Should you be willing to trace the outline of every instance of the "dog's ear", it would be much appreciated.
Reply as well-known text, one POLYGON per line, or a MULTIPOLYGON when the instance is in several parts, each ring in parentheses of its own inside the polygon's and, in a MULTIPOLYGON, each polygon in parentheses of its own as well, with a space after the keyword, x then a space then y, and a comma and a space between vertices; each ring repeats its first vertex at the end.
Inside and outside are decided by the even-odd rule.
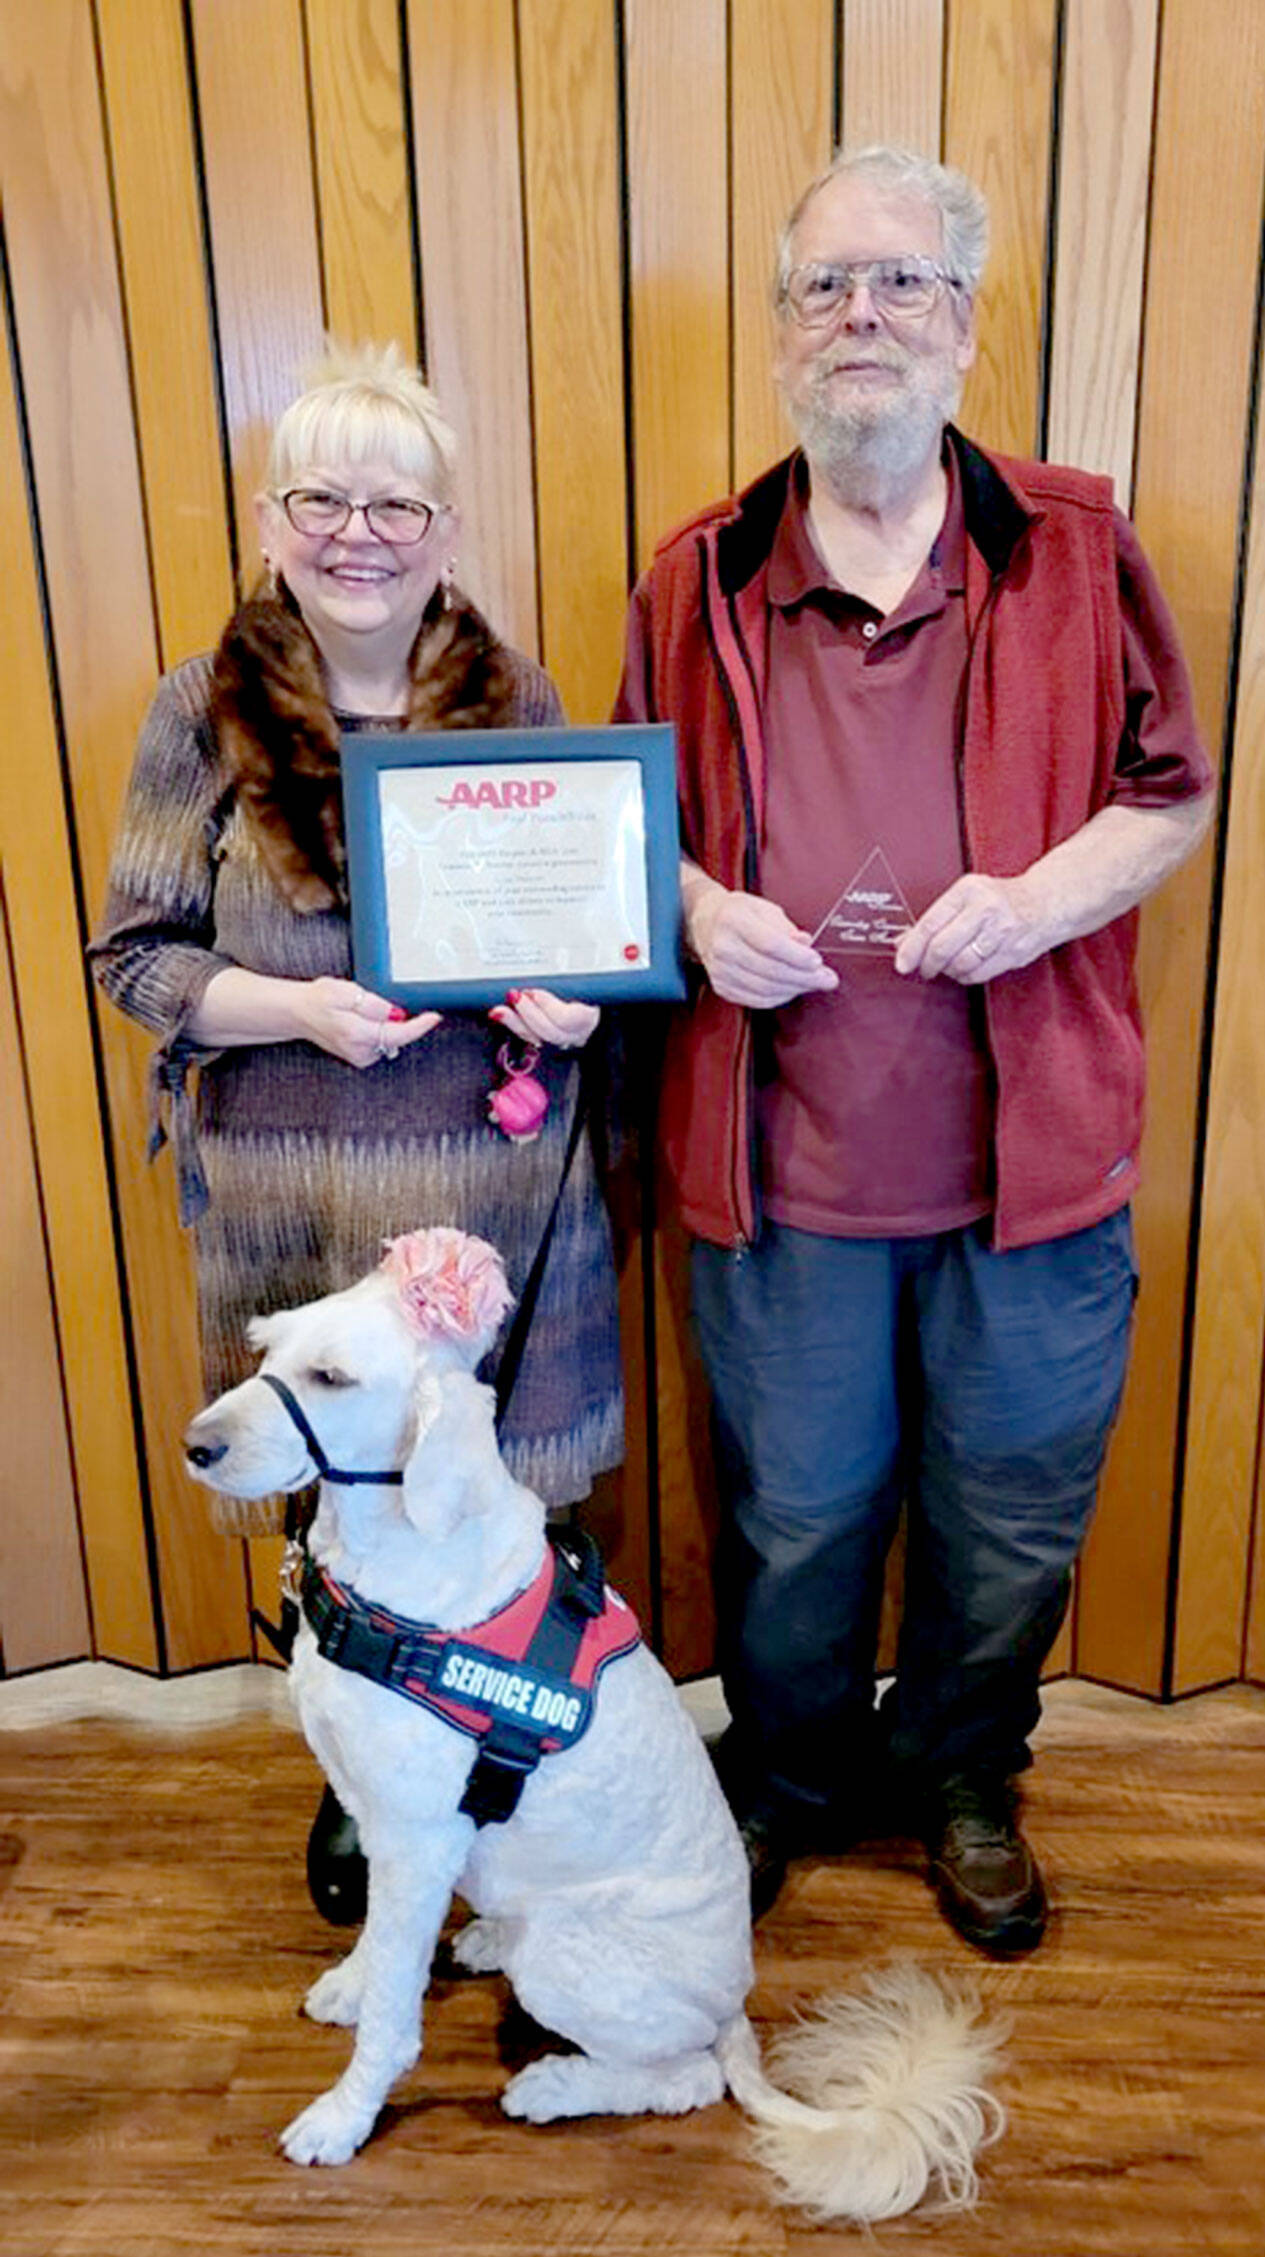
POLYGON ((439 1375, 424 1365, 419 1364, 405 1439, 405 1468, 420 1448, 444 1409, 444 1393, 439 1375))
POLYGON ((272 1345, 282 1312, 269 1316, 255 1315, 248 1320, 246 1332, 247 1341, 251 1348, 261 1355, 272 1345))
POLYGON ((486 1509, 505 1477, 495 1442, 493 1392, 461 1370, 436 1371, 421 1364, 414 1400, 414 1424, 403 1469, 402 1502, 407 1517, 434 1544, 451 1534, 459 1522, 486 1509))
POLYGON ((501 1257, 488 1242, 451 1228, 436 1225, 387 1242, 381 1268, 393 1281, 401 1307, 411 1328, 424 1340, 451 1345, 470 1371, 475 1368, 491 1344, 512 1298, 501 1257))

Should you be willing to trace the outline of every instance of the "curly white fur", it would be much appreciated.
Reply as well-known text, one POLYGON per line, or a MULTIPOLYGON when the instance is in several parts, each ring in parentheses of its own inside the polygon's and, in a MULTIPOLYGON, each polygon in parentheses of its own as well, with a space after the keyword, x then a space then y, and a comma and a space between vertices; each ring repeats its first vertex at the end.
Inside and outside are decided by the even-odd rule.
MULTIPOLYGON (((345 2074, 285 2129, 281 2144, 295 2162, 342 2163, 365 2141, 394 2080, 417 2061, 430 1963, 454 1890, 477 1914, 455 1948, 470 1969, 504 1972, 528 2013, 580 2050, 536 2060, 508 2082, 504 2108, 535 2123, 585 2113, 685 2112, 731 2092, 756 2120, 758 2148, 784 2197, 822 2217, 873 2221, 909 2209, 929 2191, 955 2207, 974 2199, 976 2149, 1001 2128, 1001 2110, 984 2087, 997 2053, 970 2000, 911 1968, 871 1976, 861 1998, 826 2001, 773 2055, 787 2092, 769 2082, 743 2005, 753 1977, 745 1854, 703 1748, 664 1671, 644 1646, 613 1663, 602 1678, 592 1723, 577 1745, 542 1761, 509 1822, 478 1830, 459 1808, 475 1745, 426 1709, 324 1660, 304 1624, 290 1673, 304 1732, 343 1804, 355 1817, 370 1866, 367 1923, 351 1954, 312 1985, 304 2005, 313 2018, 356 2030, 345 2074)), ((403 1486, 323 1487, 311 1548, 340 1583, 395 1614, 454 1630, 485 1620, 531 1581, 545 1549, 543 1504, 511 1478, 497 1452, 490 1393, 471 1376, 488 1343, 486 1322, 473 1314, 466 1334, 428 1338, 385 1267, 348 1291, 256 1325, 264 1366, 294 1391, 333 1465, 347 1471, 403 1468, 403 1486)), ((306 1484, 315 1469, 276 1393, 252 1378, 194 1419, 185 1437, 194 1474, 229 1496, 250 1497, 306 1484)))
POLYGON ((825 1996, 795 2027, 774 2040, 769 2052, 770 2084, 745 2017, 721 2037, 719 2052, 731 2091, 756 2119, 754 2150, 777 2180, 780 2195, 824 2222, 843 2216, 872 2223, 907 2212, 931 2192, 942 2210, 969 2207, 977 2199, 976 2151, 1004 2129, 1004 2111, 985 2083, 999 2063, 999 2033, 980 2024, 978 1997, 969 1989, 951 1991, 908 1962, 866 1974, 861 1994, 825 1996))

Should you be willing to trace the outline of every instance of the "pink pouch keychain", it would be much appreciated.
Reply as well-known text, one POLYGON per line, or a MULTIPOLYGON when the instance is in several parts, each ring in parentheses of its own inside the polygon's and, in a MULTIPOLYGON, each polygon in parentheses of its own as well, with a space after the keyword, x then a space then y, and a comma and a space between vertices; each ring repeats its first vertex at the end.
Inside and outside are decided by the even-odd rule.
POLYGON ((491 1090, 487 1101, 489 1117, 509 1139, 516 1142, 534 1140, 539 1134, 549 1108, 549 1093, 533 1073, 540 1056, 539 1046, 526 1046, 520 1063, 514 1063, 509 1044, 499 1050, 497 1064, 506 1079, 491 1090))

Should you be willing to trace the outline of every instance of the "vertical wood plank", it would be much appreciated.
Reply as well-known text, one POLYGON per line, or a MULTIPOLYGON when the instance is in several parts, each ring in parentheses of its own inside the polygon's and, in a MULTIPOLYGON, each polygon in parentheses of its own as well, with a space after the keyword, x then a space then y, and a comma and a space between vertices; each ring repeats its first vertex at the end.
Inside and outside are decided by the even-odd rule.
MULTIPOLYGON (((25 1021, 25 1068, 64 1361, 65 1387, 100 1656, 139 1666, 155 1667, 157 1653, 117 1264, 67 812, 35 561, 26 509, 15 394, 8 352, 0 358, 0 551, 5 557, 5 601, 0 607, 0 679, 4 680, 11 745, 23 751, 0 760, 0 847, 14 975, 25 1021)), ((11 55, 3 47, 6 100, 11 55)), ((56 1573, 41 1557, 41 1573, 56 1573)))
POLYGON ((731 0, 732 273, 734 482, 739 487, 788 450, 792 439, 772 382, 772 323, 770 290, 779 233, 800 194, 830 160, 834 55, 834 11, 828 0, 731 0))
MULTIPOLYGON (((722 0, 698 0, 687 10, 669 0, 630 0, 625 10, 636 547, 639 566, 647 561, 658 538, 694 508, 725 493, 730 483, 729 256, 727 10, 722 0)), ((706 1391, 687 1332, 682 1249, 659 1235, 648 1277, 624 1279, 630 1446, 624 1479, 629 1500, 646 1494, 647 1468, 643 1466, 646 1387, 654 1386, 658 1444, 655 1478, 662 1566, 660 1598, 664 1657, 676 1675, 694 1675, 711 1667, 714 1630, 710 1570, 713 1476, 707 1430, 706 1391), (640 1290, 654 1294, 657 1369, 648 1375, 640 1354, 627 1355, 635 1323, 640 1333, 640 1290)))
POLYGON ((1258 428, 1242 624, 1216 987, 1216 1017, 1206 1121, 1202 1208, 1197 1253, 1199 1287, 1192 1344, 1176 1632, 1175 1687, 1178 1691, 1240 1674, 1254 1515, 1261 1386, 1261 1345, 1265 1340, 1265 1044, 1262 1040, 1261 965, 1265 960, 1265 429, 1258 428))
POLYGON ((256 576, 259 558, 252 500, 260 485, 271 426, 301 386, 306 369, 320 352, 324 323, 299 0, 190 0, 221 345, 223 389, 239 545, 247 580, 256 576))
POLYGON ((0 1253, 6 1307, 17 1316, 0 1363, 0 1427, 5 1437, 4 1506, 0 1514, 0 1634, 5 1674, 90 1653, 90 1630, 50 1276, 47 1267, 31 1121, 26 1108, 22 1052, 3 895, 0 891, 0 1173, 6 1187, 0 1253))
POLYGON ((533 452, 514 0, 408 0, 408 37, 414 130, 415 190, 422 271, 427 372, 459 437, 461 506, 460 579, 505 636, 533 656, 540 655, 533 452), (480 215, 473 231, 463 221, 471 212, 480 215))
POLYGON ((520 28, 529 259, 529 307, 534 389, 543 656, 576 720, 603 720, 609 713, 619 675, 627 582, 622 305, 615 26, 608 0, 523 0, 520 28))
POLYGON ((726 8, 723 0, 697 0, 686 10, 675 0, 626 0, 630 268, 633 357, 633 442, 638 567, 648 562, 656 540, 692 510, 725 493, 729 483, 728 221, 726 8))
MULTIPOLYGON (((1252 1561, 1242 1674, 1255 1683, 1265 1683, 1265 1454, 1262 1450, 1262 1413, 1258 1413, 1257 1461, 1255 1470, 1252 1561)), ((1265 1396, 1261 1410, 1265 1413, 1265 1396)))
POLYGON ((305 0, 327 320, 333 336, 348 343, 396 340, 413 360, 417 358, 409 194, 398 0, 305 0))
POLYGON ((843 0, 841 146, 854 150, 875 143, 896 144, 938 159, 941 151, 945 0, 843 0))
MULTIPOLYGON (((1215 754, 1219 750, 1230 651, 1256 290, 1265 136, 1265 14, 1222 0, 1166 0, 1163 22, 1135 505, 1136 523, 1176 614, 1194 680, 1199 719, 1215 754)), ((1154 897, 1144 913, 1141 981, 1150 1065, 1150 1102, 1137 1221, 1143 1280, 1131 1377, 1081 1585, 1078 1650, 1082 1670, 1144 1689, 1158 1690, 1162 1673, 1187 1265, 1211 865, 1207 852, 1154 897)), ((1224 1510, 1238 1523, 1242 1502, 1194 1496, 1183 1521, 1182 1578, 1197 1559, 1226 1562, 1224 1510)), ((1241 1549, 1229 1580, 1242 1572, 1241 1549)))
POLYGON ((107 115, 142 470, 163 667, 214 644, 231 605, 232 581, 197 170, 183 24, 174 0, 97 0, 102 82, 107 115))
MULTIPOLYGON (((0 17, 7 235, 80 863, 86 897, 94 909, 102 897, 110 842, 139 724, 157 676, 157 653, 91 20, 84 0, 19 0, 0 17)), ((188 1258, 171 1213, 169 1184, 146 1179, 142 1167, 146 1038, 111 1011, 101 1016, 126 1249, 129 1309, 140 1377, 146 1448, 171 1659, 183 1665, 242 1653, 245 1635, 244 1562, 210 1533, 184 1470, 178 1439, 198 1387, 188 1258)))
POLYGON ((1070 0, 1066 18, 1050 375, 1049 456, 1112 476, 1119 505, 1127 509, 1131 498, 1159 0, 1070 0))
POLYGON ((967 383, 962 415, 963 426, 985 443, 1022 456, 1037 451, 1041 395, 1041 334, 1045 279, 1045 229, 1056 0, 974 0, 971 6, 950 9, 945 154, 987 193, 991 213, 991 252, 978 310, 979 355, 967 383))

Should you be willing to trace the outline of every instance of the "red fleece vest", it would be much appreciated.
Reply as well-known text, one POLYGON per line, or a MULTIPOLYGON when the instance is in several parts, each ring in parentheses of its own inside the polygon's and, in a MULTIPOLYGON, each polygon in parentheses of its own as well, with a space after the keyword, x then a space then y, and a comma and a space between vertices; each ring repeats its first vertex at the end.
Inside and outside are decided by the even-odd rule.
MULTIPOLYGON (((970 650, 958 727, 962 810, 969 865, 1001 876, 1019 872, 1107 805, 1125 711, 1110 481, 1079 472, 989 457, 954 434, 967 486, 991 499, 1004 526, 1001 553, 967 503, 970 650)), ((996 1077, 994 1243, 1002 1249, 1081 1229, 1123 1205, 1136 1187, 1144 1089, 1143 1046, 1134 972, 1137 913, 1133 913, 990 984, 986 991, 988 1042, 996 1077)), ((726 886, 757 890, 764 786, 761 704, 767 650, 766 557, 785 491, 785 464, 741 496, 699 516, 666 540, 634 594, 627 669, 616 716, 676 722, 684 851, 726 886)), ((689 1006, 674 1013, 665 1058, 661 1142, 686 1228, 718 1244, 743 1244, 759 1228, 752 1157, 751 1027, 748 1013, 719 999, 701 979, 689 1006)))

